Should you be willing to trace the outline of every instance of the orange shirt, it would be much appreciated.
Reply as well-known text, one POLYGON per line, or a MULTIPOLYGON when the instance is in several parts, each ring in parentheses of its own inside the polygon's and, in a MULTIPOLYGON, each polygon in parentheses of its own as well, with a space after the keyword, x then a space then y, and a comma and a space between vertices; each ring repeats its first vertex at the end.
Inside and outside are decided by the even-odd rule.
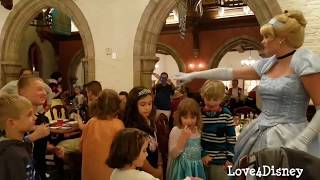
POLYGON ((80 144, 82 152, 82 180, 109 180, 112 172, 112 169, 107 166, 105 162, 109 155, 110 147, 116 133, 120 130, 124 128, 124 125, 122 121, 118 119, 106 120, 100 120, 94 117, 92 117, 84 127, 82 134, 81 140, 80 144))

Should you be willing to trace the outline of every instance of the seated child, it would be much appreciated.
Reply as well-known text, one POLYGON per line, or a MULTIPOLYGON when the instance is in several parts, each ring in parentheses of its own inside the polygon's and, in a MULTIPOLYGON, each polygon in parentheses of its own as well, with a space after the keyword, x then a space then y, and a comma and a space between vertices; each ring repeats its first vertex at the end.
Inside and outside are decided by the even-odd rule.
POLYGON ((149 138, 148 134, 142 131, 135 128, 127 128, 122 130, 117 134, 112 143, 110 152, 109 157, 106 162, 107 165, 112 168, 115 168, 110 176, 110 180, 122 180, 126 179, 135 180, 159 180, 156 178, 144 171, 136 170, 136 168, 142 167, 147 156, 148 156, 147 149, 149 142, 149 138))
POLYGON ((32 161, 32 144, 28 142, 24 142, 24 134, 31 131, 35 129, 35 121, 36 117, 34 115, 33 108, 31 102, 25 98, 21 96, 16 95, 0 94, 0 128, 5 130, 4 136, 0 136, 0 175, 1 179, 11 180, 30 179, 35 179, 35 170, 32 161))

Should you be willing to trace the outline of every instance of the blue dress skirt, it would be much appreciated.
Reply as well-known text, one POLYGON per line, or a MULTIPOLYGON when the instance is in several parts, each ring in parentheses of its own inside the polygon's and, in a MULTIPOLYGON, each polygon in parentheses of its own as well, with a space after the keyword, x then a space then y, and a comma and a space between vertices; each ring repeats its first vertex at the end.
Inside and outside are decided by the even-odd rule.
MULTIPOLYGON (((241 133, 237 140, 235 151, 234 161, 235 163, 233 168, 237 168, 240 159, 244 156, 257 151, 267 148, 272 148, 284 146, 299 135, 308 124, 306 116, 306 112, 310 98, 303 85, 301 80, 301 76, 312 74, 320 72, 320 58, 308 50, 300 49, 295 52, 290 63, 293 73, 285 76, 274 78, 268 76, 268 72, 278 60, 275 56, 258 61, 253 67, 261 78, 259 87, 259 91, 262 101, 262 111, 258 118, 246 127, 241 133)), ((317 136, 310 145, 302 149, 305 151, 319 157, 320 151, 319 139, 317 136)))
POLYGON ((200 142, 200 138, 196 138, 192 139, 192 138, 187 141, 187 144, 184 151, 184 152, 181 153, 176 159, 172 160, 171 164, 168 170, 168 176, 169 176, 167 180, 180 180, 184 179, 188 176, 195 177, 199 177, 204 179, 205 180, 206 178, 204 169, 203 164, 201 158, 201 150, 202 150, 200 142))

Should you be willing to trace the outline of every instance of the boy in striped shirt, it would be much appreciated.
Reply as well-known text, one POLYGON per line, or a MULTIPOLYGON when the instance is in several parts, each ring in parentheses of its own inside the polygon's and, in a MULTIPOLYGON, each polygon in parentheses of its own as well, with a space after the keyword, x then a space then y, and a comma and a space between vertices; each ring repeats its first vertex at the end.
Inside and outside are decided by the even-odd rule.
POLYGON ((228 179, 226 171, 227 166, 232 166, 232 160, 234 152, 234 147, 236 140, 235 128, 232 115, 228 109, 220 105, 225 95, 225 88, 224 84, 220 81, 213 80, 209 80, 204 83, 201 89, 201 95, 204 101, 205 106, 203 107, 202 112, 203 127, 202 130, 201 143, 203 150, 202 156, 202 160, 205 166, 205 170, 206 174, 208 180, 215 180, 213 179, 221 180, 228 179))

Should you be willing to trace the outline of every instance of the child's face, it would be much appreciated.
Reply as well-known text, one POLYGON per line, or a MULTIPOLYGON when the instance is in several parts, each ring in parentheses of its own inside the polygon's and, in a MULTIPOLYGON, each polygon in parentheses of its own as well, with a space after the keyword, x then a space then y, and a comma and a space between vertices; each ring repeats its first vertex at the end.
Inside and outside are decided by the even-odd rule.
POLYGON ((136 160, 133 161, 133 165, 136 167, 142 167, 148 155, 147 151, 148 145, 148 140, 145 140, 145 141, 142 147, 139 155, 136 160))
POLYGON ((138 100, 137 104, 139 113, 141 115, 146 119, 148 119, 149 116, 152 110, 152 96, 150 95, 148 95, 144 97, 139 100, 138 100))
POLYGON ((23 110, 21 114, 19 119, 14 121, 14 128, 15 128, 22 133, 29 132, 35 130, 35 122, 36 118, 34 114, 34 112, 32 108, 28 109, 23 110))
POLYGON ((124 95, 119 95, 119 97, 121 101, 121 102, 126 103, 127 101, 127 97, 124 95))
POLYGON ((80 94, 80 89, 79 88, 75 88, 75 92, 76 94, 80 94))
POLYGON ((192 128, 196 126, 197 118, 197 117, 190 114, 188 114, 184 116, 181 116, 181 122, 183 127, 188 126, 186 127, 190 127, 192 128))
POLYGON ((221 99, 215 100, 209 100, 206 98, 204 98, 205 108, 206 111, 217 112, 219 110, 220 106, 220 105, 222 101, 221 99))
POLYGON ((47 96, 47 94, 44 88, 44 82, 43 82, 40 80, 35 80, 27 86, 21 90, 21 95, 25 97, 30 100, 34 107, 35 106, 39 106, 44 104, 46 100, 47 96))

